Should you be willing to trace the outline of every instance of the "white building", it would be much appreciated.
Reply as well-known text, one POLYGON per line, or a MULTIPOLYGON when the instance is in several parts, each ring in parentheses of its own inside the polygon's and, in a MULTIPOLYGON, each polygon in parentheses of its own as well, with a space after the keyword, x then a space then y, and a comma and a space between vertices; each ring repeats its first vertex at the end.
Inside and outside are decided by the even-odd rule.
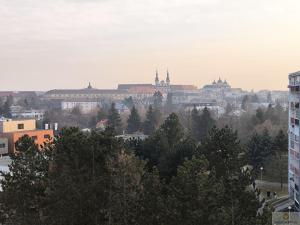
POLYGON ((44 118, 44 114, 45 114, 44 110, 36 110, 33 109, 29 110, 18 110, 12 111, 12 118, 23 119, 31 119, 42 120, 44 118))
POLYGON ((101 106, 101 105, 100 101, 93 100, 89 99, 76 99, 72 100, 65 100, 61 102, 61 108, 62 110, 71 111, 75 108, 78 107, 82 113, 89 113, 95 110, 101 106))
POLYGON ((299 72, 291 73, 289 76, 289 129, 288 133, 289 137, 289 153, 288 162, 289 168, 288 173, 289 191, 289 195, 291 199, 295 204, 295 205, 299 210, 299 206, 300 198, 299 193, 300 175, 299 177, 300 165, 299 161, 300 157, 299 150, 300 149, 299 140, 300 133, 299 128, 299 123, 300 113, 299 109, 300 95, 300 70, 299 72))

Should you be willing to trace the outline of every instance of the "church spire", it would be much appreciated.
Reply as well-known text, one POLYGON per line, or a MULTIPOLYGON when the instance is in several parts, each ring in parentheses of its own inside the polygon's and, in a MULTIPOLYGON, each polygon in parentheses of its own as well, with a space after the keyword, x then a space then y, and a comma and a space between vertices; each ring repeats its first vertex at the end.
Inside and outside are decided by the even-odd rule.
POLYGON ((166 82, 168 86, 170 84, 170 80, 169 71, 167 69, 167 75, 166 82))
POLYGON ((90 89, 92 89, 91 83, 89 81, 89 84, 87 88, 90 89))
POLYGON ((156 70, 156 74, 155 81, 156 86, 160 85, 159 84, 158 70, 156 70))

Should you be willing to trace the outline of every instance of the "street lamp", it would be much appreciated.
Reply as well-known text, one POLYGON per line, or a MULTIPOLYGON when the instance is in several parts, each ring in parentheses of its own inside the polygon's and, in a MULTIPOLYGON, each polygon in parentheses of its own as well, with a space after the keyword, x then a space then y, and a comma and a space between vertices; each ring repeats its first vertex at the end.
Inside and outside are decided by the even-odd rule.
POLYGON ((262 167, 260 167, 261 175, 261 182, 262 180, 262 173, 264 168, 262 167))

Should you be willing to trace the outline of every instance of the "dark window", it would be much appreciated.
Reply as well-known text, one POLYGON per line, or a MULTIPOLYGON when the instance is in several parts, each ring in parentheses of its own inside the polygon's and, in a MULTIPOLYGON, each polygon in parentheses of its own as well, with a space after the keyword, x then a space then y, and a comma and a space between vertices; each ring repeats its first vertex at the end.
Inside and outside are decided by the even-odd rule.
POLYGON ((46 139, 50 139, 50 135, 49 134, 45 134, 44 137, 46 139))
POLYGON ((0 148, 5 148, 6 146, 6 144, 4 143, 0 143, 0 148))
POLYGON ((24 129, 24 124, 18 124, 18 129, 24 129))
POLYGON ((37 140, 37 136, 33 136, 31 137, 33 140, 37 140))
POLYGON ((297 125, 299 125, 299 120, 297 118, 295 121, 296 126, 297 125))

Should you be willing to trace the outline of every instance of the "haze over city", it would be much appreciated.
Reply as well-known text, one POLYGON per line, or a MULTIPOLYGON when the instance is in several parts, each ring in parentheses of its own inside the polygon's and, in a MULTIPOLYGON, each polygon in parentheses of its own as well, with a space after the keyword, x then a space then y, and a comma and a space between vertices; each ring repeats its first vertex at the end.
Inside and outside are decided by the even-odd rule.
POLYGON ((269 89, 286 90, 287 73, 296 71, 299 64, 299 26, 300 18, 298 10, 300 2, 295 0, 282 1, 276 0, 248 0, 244 1, 230 0, 226 1, 210 0, 178 0, 174 1, 144 0, 135 1, 129 0, 46 0, 41 1, 27 0, 16 0, 12 1, 0 0, 0 48, 0 61, 2 90, 47 90, 55 88, 83 88, 89 81, 97 88, 116 88, 118 83, 152 83, 156 68, 164 76, 169 68, 173 83, 192 84, 200 87, 220 77, 228 79, 232 86, 249 90, 269 89))

